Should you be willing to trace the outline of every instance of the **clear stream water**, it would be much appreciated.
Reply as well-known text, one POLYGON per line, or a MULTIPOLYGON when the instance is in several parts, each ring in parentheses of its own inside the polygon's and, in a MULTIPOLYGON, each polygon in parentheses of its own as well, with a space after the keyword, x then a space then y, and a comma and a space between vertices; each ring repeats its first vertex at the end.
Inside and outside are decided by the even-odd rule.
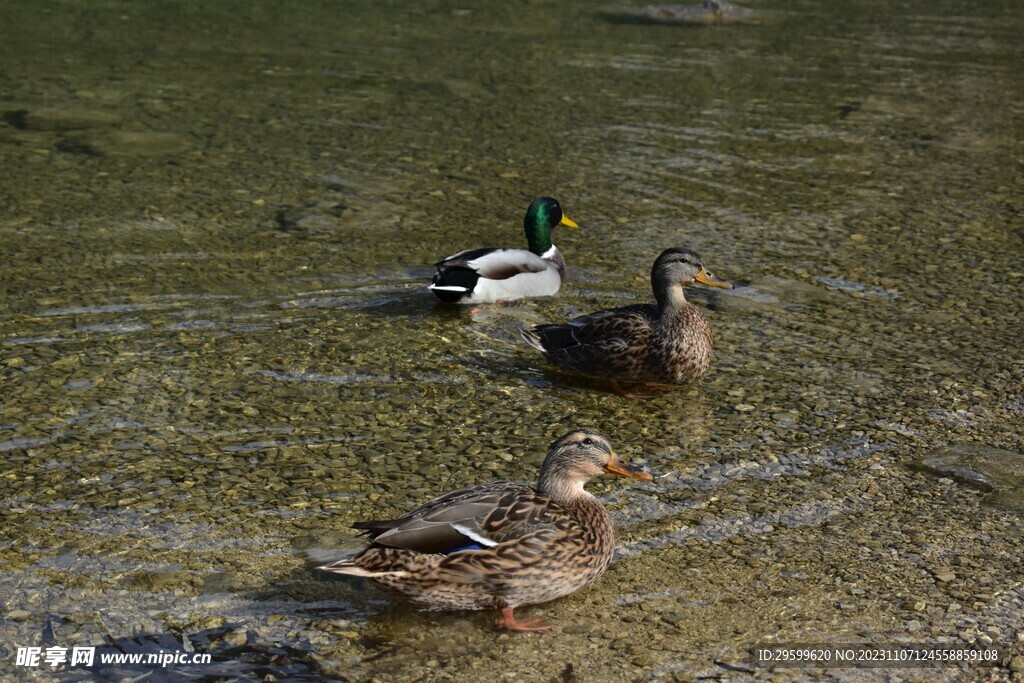
MULTIPOLYGON (((631 20, 632 7, 576 2, 38 2, 0 1, 0 517, 0 611, 0 674, 15 679, 50 674, 14 665, 19 645, 103 645, 129 651, 188 644, 216 653, 218 665, 176 670, 200 677, 378 680, 663 680, 827 677, 885 681, 899 670, 774 670, 751 663, 749 649, 762 642, 950 641, 1003 647, 1001 678, 1021 645, 1024 275, 1024 8, 1018 2, 751 2, 756 21, 720 26, 658 25, 631 20), (620 558, 604 580, 574 597, 525 611, 560 625, 554 634, 511 636, 494 631, 492 615, 418 614, 364 585, 321 579, 311 568, 361 547, 350 522, 393 515, 446 490, 495 478, 532 480, 549 440, 575 425, 602 429, 625 456, 662 475, 655 484, 594 482, 620 530, 620 558), (736 291, 689 290, 716 329, 715 365, 701 384, 637 402, 549 370, 518 338, 517 327, 648 298, 652 259, 666 246, 690 246, 736 291), (570 271, 559 297, 477 311, 439 306, 425 288, 434 261, 463 247, 522 244, 521 218, 532 197, 555 195, 582 229, 555 232, 570 271)), ((928 677, 972 680, 980 670, 946 666, 928 677)), ((75 667, 59 675, 73 681, 94 674, 75 667)))

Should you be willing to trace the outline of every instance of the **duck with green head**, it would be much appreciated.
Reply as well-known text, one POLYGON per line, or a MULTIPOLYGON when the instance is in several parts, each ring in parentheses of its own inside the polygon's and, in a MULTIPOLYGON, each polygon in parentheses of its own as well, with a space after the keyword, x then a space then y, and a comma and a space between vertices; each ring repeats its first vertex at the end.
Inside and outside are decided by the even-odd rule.
POLYGON ((605 437, 589 429, 575 429, 556 439, 550 446, 535 487, 502 481, 450 492, 394 520, 358 522, 352 526, 365 531, 372 539, 371 545, 352 558, 319 568, 324 571, 366 578, 380 588, 403 596, 417 606, 429 610, 501 610, 501 627, 517 631, 547 630, 551 626, 532 620, 517 620, 512 613, 516 607, 547 602, 570 594, 597 580, 610 564, 615 547, 612 523, 602 503, 583 488, 588 481, 606 472, 643 481, 653 481, 651 474, 621 460, 605 437))
POLYGON ((711 328, 700 309, 687 301, 683 292, 685 285, 696 282, 714 287, 733 288, 732 284, 716 277, 707 271, 700 256, 690 249, 672 248, 662 252, 652 266, 651 281, 656 303, 634 305, 583 315, 561 324, 544 324, 520 331, 525 341, 543 353, 551 364, 593 377, 611 380, 616 390, 629 396, 618 383, 627 382, 645 385, 669 385, 682 384, 698 379, 709 369, 713 344, 711 328))
POLYGON ((515 300, 520 298, 553 295, 557 293, 565 276, 565 261, 561 253, 552 242, 552 231, 557 224, 576 229, 577 224, 564 215, 558 201, 550 197, 542 197, 532 201, 523 223, 530 250, 507 248, 482 248, 466 250, 450 256, 435 264, 437 271, 429 288, 440 300, 447 302, 473 304, 515 300))

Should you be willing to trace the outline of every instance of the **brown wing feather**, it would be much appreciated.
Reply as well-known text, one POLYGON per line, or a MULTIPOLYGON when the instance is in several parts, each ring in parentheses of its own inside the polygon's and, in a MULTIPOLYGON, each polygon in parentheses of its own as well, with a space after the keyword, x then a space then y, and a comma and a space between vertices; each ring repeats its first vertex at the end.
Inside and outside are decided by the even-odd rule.
POLYGON ((374 539, 377 544, 426 553, 446 552, 484 538, 496 545, 527 535, 550 523, 553 514, 550 500, 526 486, 504 482, 496 482, 491 484, 455 491, 427 503, 399 519, 384 522, 360 523, 362 528, 383 529, 374 539))
POLYGON ((658 316, 657 308, 649 304, 639 304, 580 316, 564 324, 542 325, 533 328, 550 362, 558 366, 577 370, 593 376, 617 378, 627 380, 633 377, 642 377, 647 358, 652 322, 658 316))

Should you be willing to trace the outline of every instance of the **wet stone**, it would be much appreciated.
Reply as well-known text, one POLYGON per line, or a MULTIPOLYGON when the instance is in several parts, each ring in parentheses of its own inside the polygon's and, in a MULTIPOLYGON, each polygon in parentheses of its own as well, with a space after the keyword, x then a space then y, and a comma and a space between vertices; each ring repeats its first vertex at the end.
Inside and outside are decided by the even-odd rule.
POLYGON ((205 577, 200 587, 200 594, 206 594, 228 592, 236 590, 236 577, 230 573, 214 573, 205 577))
POLYGON ((308 234, 329 233, 338 229, 342 220, 352 215, 352 210, 343 204, 333 203, 319 203, 302 206, 286 207, 277 213, 277 226, 282 231, 308 234))
POLYGON ((648 5, 640 10, 637 18, 654 23, 677 24, 702 24, 711 25, 750 21, 755 19, 760 15, 759 11, 738 6, 723 0, 705 0, 705 2, 689 4, 648 5))
POLYGON ((248 630, 240 627, 232 630, 224 636, 224 641, 236 647, 240 647, 246 645, 248 641, 248 630))
POLYGON ((640 654, 631 658, 630 662, 636 666, 645 668, 654 666, 658 663, 658 659, 654 656, 650 654, 640 654))
POLYGON ((944 448, 918 460, 917 465, 922 469, 952 478, 957 481, 980 489, 987 492, 996 492, 1001 500, 1019 509, 1024 509, 1024 496, 1020 493, 1024 488, 1024 454, 1013 451, 989 447, 981 444, 963 443, 944 448))
POLYGON ((181 585, 189 578, 188 574, 184 572, 141 572, 130 578, 130 584, 134 587, 155 591, 167 590, 181 585))

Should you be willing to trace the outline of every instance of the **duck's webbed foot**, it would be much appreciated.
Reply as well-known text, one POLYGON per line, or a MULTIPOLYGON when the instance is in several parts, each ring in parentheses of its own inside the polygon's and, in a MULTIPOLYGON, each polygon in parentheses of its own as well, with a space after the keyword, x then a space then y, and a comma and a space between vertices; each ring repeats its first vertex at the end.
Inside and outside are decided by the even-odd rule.
POLYGON ((554 627, 537 619, 518 620, 514 617, 513 610, 515 608, 508 607, 501 610, 501 617, 499 620, 499 627, 512 631, 526 632, 550 630, 554 627))
POLYGON ((616 393, 626 398, 632 399, 649 398, 654 398, 661 395, 665 391, 666 387, 658 384, 646 382, 640 382, 634 385, 632 390, 627 390, 616 380, 612 380, 611 384, 616 393))

